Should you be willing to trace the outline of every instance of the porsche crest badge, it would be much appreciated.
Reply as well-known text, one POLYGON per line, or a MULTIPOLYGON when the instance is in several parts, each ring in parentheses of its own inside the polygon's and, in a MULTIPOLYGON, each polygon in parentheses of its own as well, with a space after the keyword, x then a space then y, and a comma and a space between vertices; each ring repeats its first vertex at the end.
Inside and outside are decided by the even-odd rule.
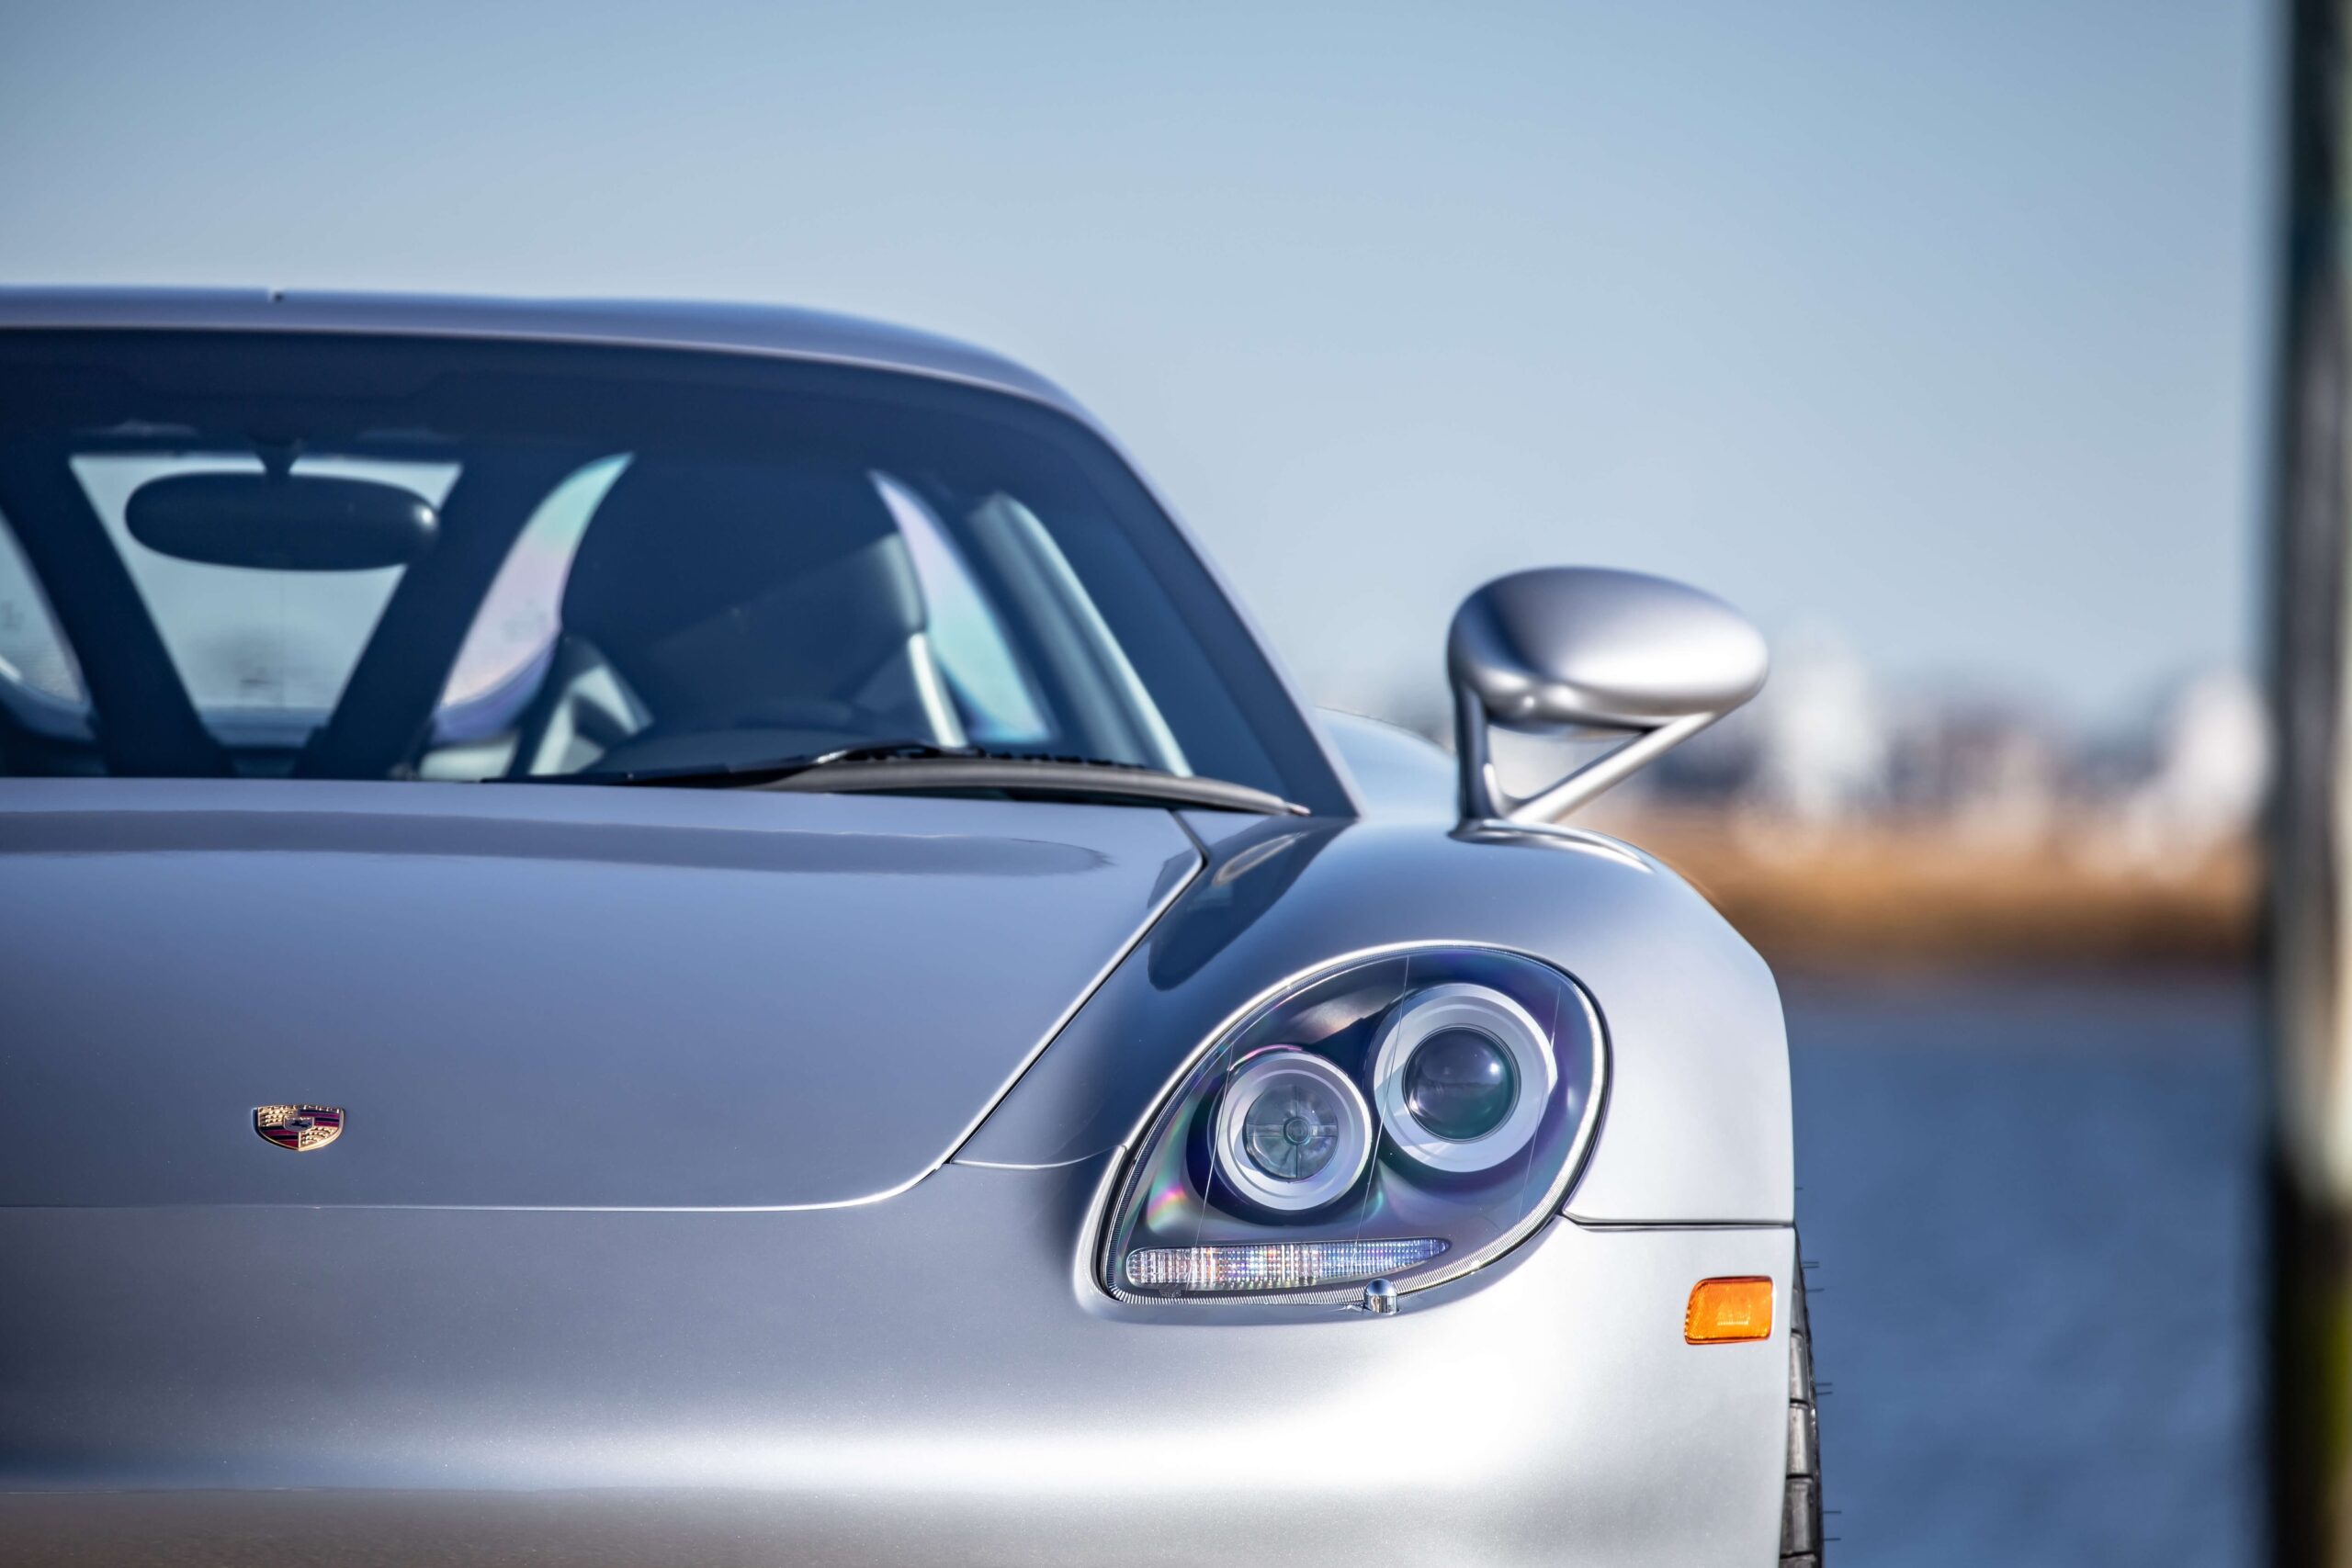
POLYGON ((341 1107, 283 1104, 256 1107, 253 1111, 254 1131, 264 1139, 277 1146, 295 1152, 310 1152, 334 1142, 343 1130, 345 1116, 341 1107))

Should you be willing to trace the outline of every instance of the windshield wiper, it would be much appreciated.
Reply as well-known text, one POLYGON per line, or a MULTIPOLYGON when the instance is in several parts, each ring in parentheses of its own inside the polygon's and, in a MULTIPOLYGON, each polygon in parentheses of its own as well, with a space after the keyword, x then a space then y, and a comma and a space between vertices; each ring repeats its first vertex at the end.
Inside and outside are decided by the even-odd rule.
POLYGON ((1229 781, 1188 775, 1099 758, 1025 753, 910 740, 865 744, 807 755, 718 767, 593 771, 516 781, 702 788, 736 788, 814 793, 924 793, 973 791, 1017 797, 1188 805, 1270 815, 1306 815, 1306 808, 1270 793, 1229 781))
POLYGON ((836 762, 935 757, 967 757, 985 754, 974 748, 948 748, 916 739, 877 741, 815 752, 719 765, 699 763, 653 768, 591 770, 517 778, 514 782, 556 783, 719 788, 756 786, 802 771, 836 762))

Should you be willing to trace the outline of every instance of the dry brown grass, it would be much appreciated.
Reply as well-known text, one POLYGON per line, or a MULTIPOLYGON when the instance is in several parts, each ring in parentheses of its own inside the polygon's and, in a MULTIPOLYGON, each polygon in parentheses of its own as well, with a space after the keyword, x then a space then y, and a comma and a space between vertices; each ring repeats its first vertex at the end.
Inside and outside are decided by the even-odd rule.
POLYGON ((2256 883, 2255 858, 2248 845, 2235 844, 2153 869, 2072 851, 2089 835, 2056 829, 2034 841, 2000 841, 1928 823, 1877 823, 1824 831, 1711 812, 1623 809, 1591 824, 1642 846, 1690 878, 1776 964, 1833 969, 1998 965, 2235 964, 2249 957, 2256 883))

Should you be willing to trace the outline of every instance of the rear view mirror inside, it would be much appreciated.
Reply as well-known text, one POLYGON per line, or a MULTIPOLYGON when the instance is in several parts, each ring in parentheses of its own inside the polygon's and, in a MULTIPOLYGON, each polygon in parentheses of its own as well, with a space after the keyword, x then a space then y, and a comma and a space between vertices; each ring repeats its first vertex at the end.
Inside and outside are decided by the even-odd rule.
POLYGON ((148 547, 176 558, 209 564, 290 571, 347 571, 405 566, 430 549, 438 525, 435 510, 423 497, 400 486, 356 479, 253 473, 211 472, 168 476, 145 483, 130 497, 124 518, 131 536, 148 547))

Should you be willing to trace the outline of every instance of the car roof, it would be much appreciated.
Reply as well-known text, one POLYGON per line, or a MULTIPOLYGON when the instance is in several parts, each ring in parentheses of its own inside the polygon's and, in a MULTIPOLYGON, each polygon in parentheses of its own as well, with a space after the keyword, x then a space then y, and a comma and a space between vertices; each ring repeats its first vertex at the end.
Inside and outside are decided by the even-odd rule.
POLYGON ((716 350, 858 365, 979 385, 1051 405, 1093 427, 1096 423, 1067 392, 1028 368, 992 352, 940 335, 851 316, 794 307, 710 302, 532 299, 241 289, 0 287, 0 331, 54 329, 306 332, 489 338, 716 350))

